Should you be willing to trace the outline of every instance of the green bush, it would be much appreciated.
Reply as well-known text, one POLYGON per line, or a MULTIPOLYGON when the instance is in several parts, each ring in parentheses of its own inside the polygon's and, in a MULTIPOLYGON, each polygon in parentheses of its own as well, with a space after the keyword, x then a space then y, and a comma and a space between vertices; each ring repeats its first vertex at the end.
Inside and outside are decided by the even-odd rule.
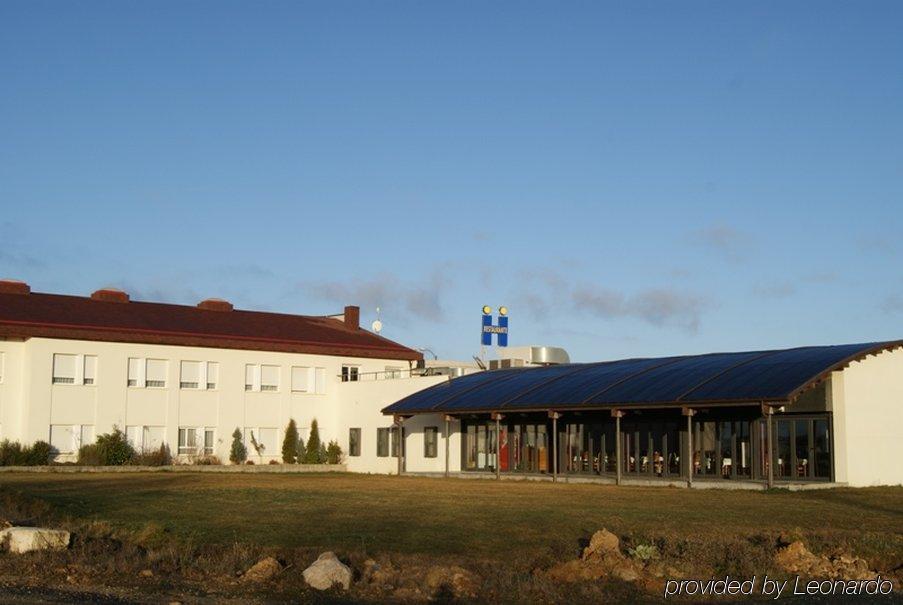
POLYGON ((234 464, 240 464, 246 461, 247 457, 247 449, 244 444, 242 438, 242 434, 239 428, 236 428, 232 435, 232 442, 230 452, 230 461, 234 464))
POLYGON ((43 441, 38 441, 30 446, 23 446, 18 442, 14 442, 4 439, 0 444, 0 466, 37 466, 49 464, 52 449, 50 445, 43 441))
POLYGON ((294 419, 291 418, 286 428, 282 448, 282 459, 285 464, 293 464, 297 462, 299 452, 298 448, 299 436, 296 423, 294 419))
POLYGON ((312 419, 310 432, 306 446, 303 462, 307 464, 319 464, 325 462, 325 448, 320 440, 317 419, 312 419))
POLYGON ((39 466, 48 464, 52 453, 52 448, 49 443, 42 441, 37 441, 29 448, 25 448, 25 464, 31 466, 39 466))
POLYGON ((329 464, 338 464, 342 462, 343 452, 336 440, 331 440, 326 450, 326 459, 329 464))
POLYGON ((136 455, 134 448, 129 444, 125 435, 119 428, 114 426, 114 432, 98 435, 94 444, 82 446, 79 450, 78 463, 85 465, 116 466, 128 464, 136 455))

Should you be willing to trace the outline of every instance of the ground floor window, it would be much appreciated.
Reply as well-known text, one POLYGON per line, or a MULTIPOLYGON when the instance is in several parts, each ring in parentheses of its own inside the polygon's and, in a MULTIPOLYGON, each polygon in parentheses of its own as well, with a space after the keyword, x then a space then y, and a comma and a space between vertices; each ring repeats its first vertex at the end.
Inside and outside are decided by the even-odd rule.
POLYGON ((699 479, 761 480, 767 477, 769 464, 775 464, 775 479, 830 479, 832 471, 829 415, 774 418, 774 461, 768 461, 769 444, 765 421, 758 406, 732 407, 713 407, 696 411, 688 430, 687 418, 677 409, 627 411, 620 421, 620 433, 609 411, 563 413, 557 424, 557 452, 553 452, 553 424, 546 414, 509 414, 498 427, 488 416, 462 418, 462 469, 470 471, 500 472, 551 473, 557 455, 558 471, 563 474, 614 475, 619 471, 624 476, 672 478, 686 478, 690 472, 699 479))
POLYGON ((424 458, 436 458, 438 450, 438 427, 424 427, 424 458))
POLYGON ((389 435, 392 428, 377 428, 377 457, 388 457, 389 453, 389 435))
POLYGON ((773 453, 774 475, 775 479, 795 480, 806 479, 830 479, 832 469, 830 423, 827 417, 799 417, 791 419, 782 418, 773 420, 773 437, 775 444, 773 453))
POLYGON ((361 440, 361 428, 351 428, 349 431, 349 456, 356 457, 360 456, 361 440))

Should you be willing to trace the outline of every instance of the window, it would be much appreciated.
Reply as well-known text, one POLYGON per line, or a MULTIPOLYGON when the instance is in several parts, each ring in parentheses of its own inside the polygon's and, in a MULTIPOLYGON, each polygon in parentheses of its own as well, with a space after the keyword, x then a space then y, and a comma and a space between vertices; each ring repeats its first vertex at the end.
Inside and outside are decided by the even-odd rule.
POLYGON ((317 367, 319 368, 315 368, 315 388, 314 390, 316 394, 324 394, 326 390, 326 375, 325 368, 321 368, 317 367))
POLYGON ((343 365, 341 371, 341 378, 342 382, 359 381, 359 366, 343 365))
POLYGON ((204 455, 212 455, 214 452, 214 429, 210 428, 206 428, 204 431, 204 455))
POLYGON ((95 442, 94 427, 93 425, 81 425, 80 430, 80 436, 78 446, 79 447, 92 444, 95 442))
POLYGON ((294 392, 309 392, 310 386, 311 368, 307 367, 291 367, 291 390, 294 392))
POLYGON ((53 450, 61 454, 70 454, 76 452, 75 443, 75 435, 74 430, 80 427, 69 425, 52 425, 50 428, 50 444, 53 450))
POLYGON ((181 454, 189 454, 188 455, 197 453, 196 428, 179 428, 178 445, 178 453, 181 454))
POLYGON ((260 368, 260 390, 272 392, 278 391, 279 381, 279 366, 269 365, 262 365, 260 368))
POLYGON ((267 456, 277 456, 277 436, 278 430, 275 428, 265 428, 267 427, 252 428, 246 427, 244 431, 245 444, 250 455, 267 456))
POLYGON ((127 385, 131 387, 139 387, 139 370, 142 360, 135 358, 129 358, 128 363, 128 372, 127 385))
POLYGON ((127 439, 136 451, 141 452, 155 452, 159 450, 164 443, 165 435, 165 427, 155 426, 126 426, 126 433, 127 439))
POLYGON ((201 368, 201 362, 193 361, 181 361, 180 388, 183 389, 198 389, 199 387, 201 368))
POLYGON ((269 365, 247 364, 245 372, 245 391, 258 391, 273 392, 278 391, 280 370, 279 366, 273 365, 269 365))
POLYGON ((52 384, 61 384, 94 385, 96 378, 97 360, 96 356, 90 355, 60 354, 53 354, 53 365, 52 384))
POLYGON ((438 427, 424 427, 424 458, 437 458, 438 442, 438 427))
POLYGON ((155 359, 146 359, 146 373, 145 386, 149 388, 166 388, 167 361, 155 359))
POLYGON ((389 442, 390 438, 389 435, 392 428, 377 428, 377 457, 388 457, 389 453, 389 442))
POLYGON ((219 364, 216 362, 208 362, 207 365, 206 388, 209 390, 213 390, 217 388, 218 380, 218 374, 219 364))
POLYGON ((361 446, 361 428, 351 428, 349 432, 349 456, 356 457, 360 456, 361 446))
POLYGON ((53 373, 52 384, 75 384, 77 361, 77 355, 57 354, 53 354, 53 373))
POLYGON ((246 364, 245 391, 251 391, 255 390, 255 386, 259 386, 259 377, 258 366, 251 364, 246 364))
POLYGON ((83 385, 93 385, 96 381, 97 361, 97 357, 92 355, 85 355, 83 361, 83 385))

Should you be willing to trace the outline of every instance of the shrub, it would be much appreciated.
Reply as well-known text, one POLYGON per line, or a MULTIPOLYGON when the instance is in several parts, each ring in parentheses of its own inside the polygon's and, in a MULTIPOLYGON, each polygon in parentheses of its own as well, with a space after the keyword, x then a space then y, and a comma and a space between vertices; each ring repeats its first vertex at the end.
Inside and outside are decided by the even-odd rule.
POLYGON ((119 466, 129 463, 135 456, 135 450, 128 441, 125 435, 119 428, 114 426, 113 432, 97 436, 95 444, 82 446, 79 450, 78 460, 80 464, 89 465, 112 466, 119 466))
POLYGON ((196 458, 192 464, 202 466, 215 465, 220 465, 221 463, 220 459, 214 455, 207 455, 196 458))
POLYGON ((291 418, 286 428, 282 448, 282 461, 287 464, 293 464, 297 462, 299 450, 298 449, 299 436, 295 420, 291 418))
POLYGON ((234 464, 240 464, 246 461, 247 457, 247 449, 242 440, 242 434, 239 428, 236 428, 232 435, 232 441, 229 460, 234 464))
POLYGON ((318 424, 317 419, 312 419, 310 432, 306 446, 304 458, 304 463, 309 464, 318 464, 322 462, 320 458, 322 446, 319 435, 318 424))
POLYGON ((640 544, 633 548, 629 548, 628 553, 633 557, 644 562, 646 562, 658 558, 659 554, 658 549, 655 544, 640 544))
POLYGON ((25 448, 25 465, 35 466, 48 465, 52 452, 52 448, 49 443, 42 441, 37 441, 29 448, 25 448))
POLYGON ((326 450, 326 459, 329 464, 337 464, 341 463, 343 455, 342 450, 336 440, 331 440, 326 450))
POLYGON ((0 444, 0 466, 31 466, 48 465, 52 450, 50 445, 43 441, 38 441, 30 446, 23 446, 18 442, 12 442, 5 438, 0 444))
POLYGON ((168 466, 172 464, 172 456, 168 445, 164 443, 156 450, 136 452, 131 461, 133 464, 141 466, 168 466))

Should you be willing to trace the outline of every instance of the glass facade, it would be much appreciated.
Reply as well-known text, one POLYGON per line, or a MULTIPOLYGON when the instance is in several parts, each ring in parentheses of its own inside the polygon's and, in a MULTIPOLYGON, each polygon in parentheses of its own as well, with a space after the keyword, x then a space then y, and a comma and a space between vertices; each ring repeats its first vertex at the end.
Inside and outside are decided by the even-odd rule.
POLYGON ((495 421, 477 415, 462 418, 462 470, 470 471, 499 472, 505 473, 552 474, 556 461, 559 475, 617 475, 619 462, 622 477, 677 479, 686 479, 690 468, 694 479, 730 480, 764 480, 772 463, 775 481, 831 480, 833 470, 830 414, 773 417, 773 451, 769 460, 769 439, 760 407, 714 408, 696 411, 691 422, 692 439, 688 439, 687 418, 677 409, 627 412, 620 422, 620 434, 610 411, 563 413, 557 423, 557 453, 554 449, 553 422, 544 414, 509 414, 500 423, 497 435, 495 421), (687 454, 690 440, 693 452, 687 454))

